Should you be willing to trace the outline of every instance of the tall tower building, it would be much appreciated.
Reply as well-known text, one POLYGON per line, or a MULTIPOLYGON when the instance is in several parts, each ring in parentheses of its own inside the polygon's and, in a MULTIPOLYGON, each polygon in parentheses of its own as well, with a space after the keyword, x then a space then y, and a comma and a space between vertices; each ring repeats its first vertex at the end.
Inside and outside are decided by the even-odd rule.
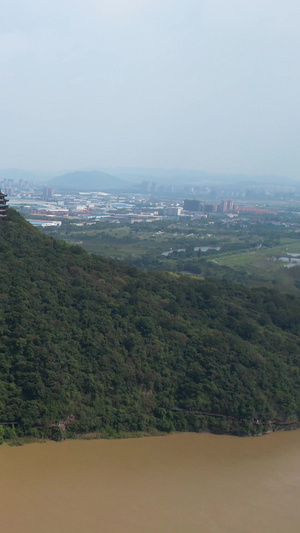
POLYGON ((5 220, 7 217, 7 213, 8 209, 7 204, 8 200, 6 200, 6 196, 8 196, 0 191, 0 221, 5 220))
POLYGON ((55 192, 53 188, 48 187, 44 187, 43 192, 44 199, 45 198, 52 198, 54 194, 54 192, 55 192))

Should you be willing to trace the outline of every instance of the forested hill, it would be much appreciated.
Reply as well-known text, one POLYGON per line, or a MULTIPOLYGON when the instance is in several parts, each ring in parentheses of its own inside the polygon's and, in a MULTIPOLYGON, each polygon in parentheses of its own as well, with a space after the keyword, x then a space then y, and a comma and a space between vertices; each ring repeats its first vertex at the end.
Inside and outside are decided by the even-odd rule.
POLYGON ((300 343, 300 299, 264 289, 250 290, 239 285, 179 277, 165 273, 146 273, 117 262, 90 255, 81 249, 42 235, 13 210, 9 209, 9 220, 0 224, 0 422, 7 438, 15 431, 20 435, 54 435, 61 431, 56 425, 64 419, 68 422, 66 434, 96 430, 108 434, 123 431, 145 431, 155 427, 158 431, 183 430, 206 430, 239 434, 258 433, 300 418, 300 390, 299 367, 300 343))

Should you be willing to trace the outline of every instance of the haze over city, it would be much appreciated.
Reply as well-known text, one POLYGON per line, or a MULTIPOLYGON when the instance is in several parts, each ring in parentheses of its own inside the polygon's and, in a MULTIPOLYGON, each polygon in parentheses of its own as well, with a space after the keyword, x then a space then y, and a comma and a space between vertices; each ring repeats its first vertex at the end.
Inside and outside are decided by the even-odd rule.
POLYGON ((82 0, 12 0, 2 6, 0 26, 1 120, 1 168, 18 168, 60 171, 79 168, 150 167, 197 169, 212 173, 286 176, 295 179, 299 178, 299 85, 300 77, 298 56, 300 40, 299 29, 300 5, 297 1, 256 0, 241 2, 237 0, 192 0, 185 2, 178 0, 112 0, 108 1, 82 0))

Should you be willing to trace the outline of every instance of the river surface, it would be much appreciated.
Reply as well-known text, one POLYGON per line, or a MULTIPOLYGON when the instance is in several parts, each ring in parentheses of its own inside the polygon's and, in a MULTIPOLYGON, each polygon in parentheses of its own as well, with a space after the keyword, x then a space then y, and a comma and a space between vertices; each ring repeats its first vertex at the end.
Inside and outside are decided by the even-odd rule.
POLYGON ((30 444, 19 448, 3 445, 0 449, 0 515, 1 531, 8 533, 116 533, 152 532, 157 533, 207 533, 296 533, 300 532, 300 431, 275 433, 261 438, 243 438, 202 434, 177 434, 172 436, 109 441, 67 441, 62 443, 30 444))

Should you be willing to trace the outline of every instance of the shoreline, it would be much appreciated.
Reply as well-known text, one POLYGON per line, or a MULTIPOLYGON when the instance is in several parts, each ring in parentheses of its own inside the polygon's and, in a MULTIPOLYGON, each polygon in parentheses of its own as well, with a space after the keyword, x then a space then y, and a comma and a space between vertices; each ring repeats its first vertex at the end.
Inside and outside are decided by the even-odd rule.
POLYGON ((281 426, 256 434, 250 433, 246 435, 240 435, 228 433, 219 433, 206 430, 196 432, 194 431, 183 431, 161 432, 157 430, 148 432, 120 432, 112 436, 99 432, 90 432, 74 435, 76 436, 65 436, 58 440, 49 438, 23 437, 19 437, 9 440, 5 440, 1 443, 10 447, 20 447, 29 444, 46 444, 52 442, 62 443, 68 441, 94 441, 98 440, 109 441, 136 439, 154 437, 163 437, 188 434, 205 435, 211 435, 223 437, 225 436, 245 439, 262 437, 281 432, 293 432, 300 429, 300 425, 292 428, 290 423, 289 425, 281 426))

